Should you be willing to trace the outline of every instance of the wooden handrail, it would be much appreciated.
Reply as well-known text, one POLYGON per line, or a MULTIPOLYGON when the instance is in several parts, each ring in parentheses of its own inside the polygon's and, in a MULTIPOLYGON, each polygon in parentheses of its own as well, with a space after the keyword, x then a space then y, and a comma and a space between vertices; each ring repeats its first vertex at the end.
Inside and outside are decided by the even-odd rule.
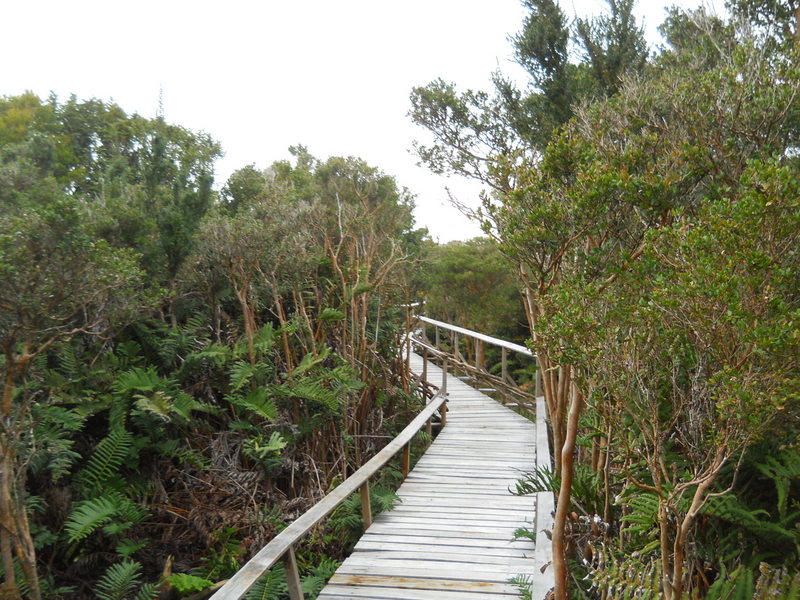
POLYGON ((267 571, 282 558, 286 563, 291 600, 302 600, 302 592, 297 589, 299 585, 296 562, 294 558, 294 546, 308 531, 323 519, 354 492, 362 491, 362 509, 365 501, 369 503, 368 490, 368 480, 400 450, 407 451, 408 444, 417 432, 423 427, 438 409, 442 418, 442 426, 445 426, 447 367, 443 371, 443 383, 439 391, 409 425, 380 451, 336 488, 277 535, 254 556, 212 596, 210 600, 239 600, 258 580, 267 571))
MULTIPOLYGON (((535 390, 533 397, 541 397, 543 383, 541 373, 541 368, 537 356, 527 347, 427 317, 416 314, 415 318, 418 322, 433 326, 435 333, 435 341, 432 345, 428 340, 423 329, 423 339, 414 336, 409 332, 406 343, 413 344, 430 352, 441 359, 451 355, 456 366, 474 375, 479 379, 487 380, 489 384, 497 386, 519 397, 532 398, 529 393, 521 391, 519 387, 508 375, 508 350, 524 355, 535 360, 537 369, 535 380, 535 390), (499 377, 491 375, 487 372, 483 363, 482 349, 478 346, 486 343, 499 347, 501 351, 501 373, 499 377), (475 365, 469 364, 460 352, 458 339, 459 335, 476 340, 475 345, 475 365), (450 342, 454 345, 451 351, 447 352, 440 349, 440 329, 452 332, 453 338, 450 342)), ((528 406, 531 415, 535 414, 535 406, 528 406)))
POLYGON ((444 322, 419 315, 415 317, 420 321, 444 329, 465 335, 491 344, 506 349, 535 358, 535 354, 528 348, 502 339, 496 338, 467 329, 463 328, 444 322))

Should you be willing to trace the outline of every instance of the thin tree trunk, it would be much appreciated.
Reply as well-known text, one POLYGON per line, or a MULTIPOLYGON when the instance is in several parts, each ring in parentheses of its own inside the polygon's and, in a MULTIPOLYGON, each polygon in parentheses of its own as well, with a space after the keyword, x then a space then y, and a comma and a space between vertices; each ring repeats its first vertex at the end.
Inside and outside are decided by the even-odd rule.
POLYGON ((552 534, 552 542, 554 577, 554 588, 555 600, 569 600, 568 572, 566 558, 567 541, 566 536, 566 522, 569 514, 571 489, 574 472, 574 454, 579 423, 583 405, 583 397, 577 387, 573 386, 574 391, 566 429, 566 435, 560 456, 561 468, 561 481, 552 534))

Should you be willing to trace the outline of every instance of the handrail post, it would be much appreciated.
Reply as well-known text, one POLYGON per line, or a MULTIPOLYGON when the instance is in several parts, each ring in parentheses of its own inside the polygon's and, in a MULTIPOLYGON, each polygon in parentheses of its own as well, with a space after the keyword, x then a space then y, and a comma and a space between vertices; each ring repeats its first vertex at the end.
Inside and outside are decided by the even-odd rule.
POLYGON ((370 494, 369 486, 369 482, 367 479, 359 489, 360 493, 362 510, 362 514, 365 531, 372 523, 372 514, 370 494))
POLYGON ((435 332, 435 347, 438 351, 440 348, 440 331, 438 326, 434 326, 435 332))
MULTIPOLYGON (((410 442, 403 447, 402 462, 402 470, 403 480, 407 477, 410 471, 410 442)), ((428 427, 430 424, 430 418, 428 421, 428 427)))
POLYGON ((287 550, 283 558, 289 595, 291 600, 304 600, 304 598, 296 558, 294 551, 294 546, 292 545, 287 550))
POLYGON ((501 360, 502 366, 501 377, 504 383, 508 383, 508 373, 507 354, 507 350, 505 347, 501 347, 501 360))
MULTIPOLYGON (((422 368, 422 378, 423 390, 427 380, 427 362, 428 352, 427 347, 423 347, 422 352, 423 365, 422 368)), ((426 402, 427 404, 427 397, 426 402)))
POLYGON ((447 391, 448 367, 448 361, 446 357, 443 359, 442 372, 442 384, 440 389, 440 393, 446 397, 447 391))

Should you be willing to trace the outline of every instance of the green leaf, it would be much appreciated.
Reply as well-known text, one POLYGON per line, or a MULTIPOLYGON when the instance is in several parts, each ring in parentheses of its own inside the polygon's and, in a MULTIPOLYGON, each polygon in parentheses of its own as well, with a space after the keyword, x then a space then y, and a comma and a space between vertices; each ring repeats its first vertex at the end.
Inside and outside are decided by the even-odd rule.
POLYGON ((166 578, 166 580, 178 593, 182 595, 201 591, 209 587, 215 583, 206 579, 188 574, 178 573, 166 578))

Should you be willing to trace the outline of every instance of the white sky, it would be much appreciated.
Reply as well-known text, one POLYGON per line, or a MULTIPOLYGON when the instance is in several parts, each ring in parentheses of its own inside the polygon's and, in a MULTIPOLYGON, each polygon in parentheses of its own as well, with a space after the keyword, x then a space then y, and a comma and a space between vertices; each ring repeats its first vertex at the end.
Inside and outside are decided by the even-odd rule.
MULTIPOLYGON (((392 176, 417 195, 417 225, 428 227, 433 237, 443 242, 477 236, 481 231, 447 203, 445 185, 454 190, 461 200, 477 205, 477 187, 469 182, 438 177, 419 167, 410 151, 413 139, 424 139, 425 133, 407 118, 410 90, 439 77, 465 88, 488 89, 490 73, 498 68, 513 76, 522 72, 513 62, 508 36, 520 30, 525 12, 519 0, 213 0, 140 0, 134 3, 117 0, 0 0, 3 25, 0 37, 0 96, 17 95, 29 89, 44 98, 52 91, 65 100, 69 95, 117 102, 126 112, 155 117, 162 87, 166 120, 197 130, 203 130, 222 143, 226 156, 217 164, 217 187, 235 170, 253 162, 260 168, 289 157, 288 146, 302 144, 321 160, 331 155, 358 156, 392 176)), ((700 0, 639 0, 638 15, 644 18, 650 42, 658 41, 656 27, 662 20, 665 5, 697 6, 700 0)), ((605 4, 602 0, 562 0, 562 6, 583 16, 599 12, 605 4)))

